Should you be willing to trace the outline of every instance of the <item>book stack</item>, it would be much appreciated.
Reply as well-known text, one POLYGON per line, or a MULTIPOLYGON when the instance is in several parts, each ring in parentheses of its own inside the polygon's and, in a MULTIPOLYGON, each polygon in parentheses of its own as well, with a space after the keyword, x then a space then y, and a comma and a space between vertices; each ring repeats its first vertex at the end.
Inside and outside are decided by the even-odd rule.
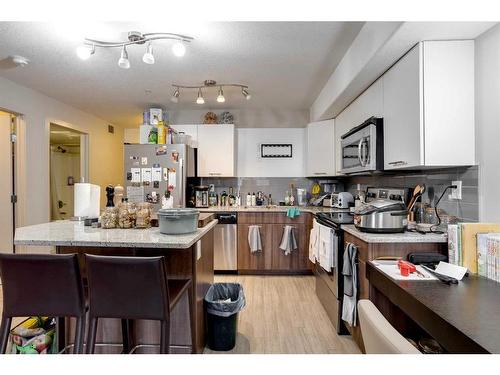
POLYGON ((500 224, 490 223, 460 223, 448 225, 448 251, 449 263, 455 264, 468 268, 470 272, 475 273, 481 276, 500 282, 500 224))

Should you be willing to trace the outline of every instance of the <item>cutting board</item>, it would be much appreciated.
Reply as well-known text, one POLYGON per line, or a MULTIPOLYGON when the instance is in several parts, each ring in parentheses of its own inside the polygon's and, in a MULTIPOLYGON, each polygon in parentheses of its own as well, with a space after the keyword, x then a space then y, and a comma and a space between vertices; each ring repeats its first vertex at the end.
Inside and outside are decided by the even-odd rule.
POLYGON ((477 274, 478 270, 477 261, 477 233, 500 233, 500 223, 461 223, 461 236, 462 266, 468 268, 470 272, 477 274))
POLYGON ((205 226, 211 222, 215 217, 214 213, 201 213, 199 214, 198 223, 198 227, 201 228, 205 226))

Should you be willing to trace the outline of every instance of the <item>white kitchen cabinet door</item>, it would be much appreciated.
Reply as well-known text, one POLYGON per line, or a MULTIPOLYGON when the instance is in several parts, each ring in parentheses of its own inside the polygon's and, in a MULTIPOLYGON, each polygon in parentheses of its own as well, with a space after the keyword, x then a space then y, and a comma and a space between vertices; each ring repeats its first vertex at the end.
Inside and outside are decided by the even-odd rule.
POLYGON ((411 50, 383 75, 384 109, 384 161, 385 169, 462 166, 475 165, 474 102, 474 41, 425 41, 420 43, 411 50))
POLYGON ((423 145, 420 141, 423 129, 421 125, 421 88, 422 84, 420 70, 420 57, 419 44, 411 50, 388 71, 383 75, 384 119, 384 169, 393 169, 423 165, 423 145))
POLYGON ((235 177, 235 134, 234 125, 198 125, 198 177, 235 177))
POLYGON ((334 131, 334 119, 330 120, 315 122, 308 124, 307 129, 307 176, 310 177, 335 176, 336 169, 335 166, 334 131))

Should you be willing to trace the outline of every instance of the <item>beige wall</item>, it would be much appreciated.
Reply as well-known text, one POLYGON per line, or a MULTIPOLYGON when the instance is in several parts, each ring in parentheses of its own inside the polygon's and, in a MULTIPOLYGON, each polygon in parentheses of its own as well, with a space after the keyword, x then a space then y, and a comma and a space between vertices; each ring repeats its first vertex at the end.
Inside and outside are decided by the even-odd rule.
POLYGON ((25 147, 26 167, 22 169, 27 182, 27 190, 25 196, 24 212, 20 214, 25 218, 23 225, 35 224, 48 221, 50 217, 49 156, 49 127, 50 121, 89 134, 89 172, 90 182, 101 185, 101 205, 105 200, 105 194, 104 187, 108 184, 123 184, 123 129, 115 123, 115 134, 109 134, 107 128, 108 122, 30 89, 0 77, 0 107, 23 115, 26 126, 26 143, 25 147))

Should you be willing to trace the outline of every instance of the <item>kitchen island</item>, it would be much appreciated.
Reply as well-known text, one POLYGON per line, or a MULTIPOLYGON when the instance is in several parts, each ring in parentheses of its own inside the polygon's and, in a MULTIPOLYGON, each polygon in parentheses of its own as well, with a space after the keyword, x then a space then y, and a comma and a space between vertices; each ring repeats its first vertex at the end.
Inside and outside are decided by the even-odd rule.
MULTIPOLYGON (((56 253, 62 254, 75 253, 80 254, 80 264, 85 278, 84 254, 123 256, 165 256, 167 260, 168 274, 169 278, 191 278, 194 285, 193 291, 195 299, 196 341, 194 353, 202 353, 205 345, 204 336, 203 298, 208 288, 213 281, 213 230, 218 220, 213 220, 192 234, 182 235, 162 235, 158 228, 142 229, 106 229, 86 227, 83 222, 59 221, 17 228, 14 241, 15 245, 36 246, 54 246, 56 253)), ((186 295, 172 312, 172 326, 171 333, 172 353, 191 353, 191 344, 189 322, 188 300, 186 295)), ((159 322, 143 321, 133 325, 131 331, 133 344, 159 344, 159 322)), ((103 324, 99 324, 97 342, 106 343, 121 343, 122 339, 119 319, 103 319, 103 324)), ((61 325, 69 327, 60 331, 60 346, 74 336, 69 332, 73 329, 71 322, 61 325)))

